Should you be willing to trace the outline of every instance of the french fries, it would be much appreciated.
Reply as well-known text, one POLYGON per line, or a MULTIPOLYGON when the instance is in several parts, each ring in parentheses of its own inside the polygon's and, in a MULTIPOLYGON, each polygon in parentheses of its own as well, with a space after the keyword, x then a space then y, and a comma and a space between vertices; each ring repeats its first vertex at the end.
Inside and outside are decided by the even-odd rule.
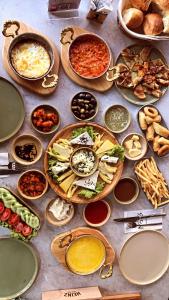
POLYGON ((146 158, 140 161, 135 167, 135 172, 146 195, 148 199, 156 209, 158 207, 169 202, 169 192, 167 184, 162 174, 159 170, 153 157, 149 157, 151 158, 146 158))

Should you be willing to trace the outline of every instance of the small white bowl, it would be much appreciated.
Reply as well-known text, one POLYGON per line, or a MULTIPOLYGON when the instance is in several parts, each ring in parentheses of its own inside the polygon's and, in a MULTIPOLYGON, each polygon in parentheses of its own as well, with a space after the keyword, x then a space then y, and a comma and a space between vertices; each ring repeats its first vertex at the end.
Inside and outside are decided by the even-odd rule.
POLYGON ((104 221, 103 221, 99 223, 92 223, 87 220, 85 215, 85 211, 87 206, 91 204, 90 203, 85 206, 83 210, 83 216, 84 220, 89 226, 94 227, 100 227, 107 223, 107 222, 109 219, 111 214, 111 210, 110 206, 107 201, 103 200, 101 200, 97 202, 103 201, 101 202, 104 202, 106 204, 108 211, 107 216, 104 221))
POLYGON ((122 141, 122 143, 121 143, 124 148, 124 154, 127 159, 132 161, 136 161, 140 159, 145 156, 145 155, 147 151, 147 142, 144 136, 141 135, 137 133, 131 133, 127 135, 122 141), (130 157, 127 150, 125 146, 125 142, 131 139, 133 135, 137 135, 139 137, 139 141, 141 144, 141 152, 142 150, 141 154, 135 157, 130 157))
POLYGON ((122 177, 117 184, 113 190, 113 196, 117 203, 118 202, 119 204, 126 205, 130 204, 134 202, 135 202, 138 197, 140 191, 139 186, 136 180, 130 177, 122 177), (136 188, 136 192, 132 199, 128 201, 120 201, 117 197, 116 199, 115 193, 115 189, 118 184, 121 180, 125 180, 123 179, 130 179, 135 184, 136 188))

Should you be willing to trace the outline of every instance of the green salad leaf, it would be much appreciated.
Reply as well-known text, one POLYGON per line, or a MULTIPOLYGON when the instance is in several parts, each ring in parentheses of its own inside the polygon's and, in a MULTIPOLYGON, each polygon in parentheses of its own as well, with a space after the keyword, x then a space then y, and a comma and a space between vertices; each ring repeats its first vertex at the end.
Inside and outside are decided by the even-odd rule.
POLYGON ((57 180, 59 176, 55 174, 54 175, 51 168, 57 164, 58 160, 53 158, 53 157, 49 155, 48 162, 48 172, 49 176, 51 176, 53 180, 55 180, 57 182, 59 181, 57 180))
POLYGON ((122 161, 124 161, 125 156, 124 155, 124 147, 121 146, 117 144, 118 145, 114 145, 112 149, 106 153, 110 156, 114 156, 117 157, 122 161))
POLYGON ((93 190, 83 188, 78 194, 81 198, 82 197, 89 199, 93 197, 103 191, 105 184, 105 182, 97 182, 95 191, 93 190))
POLYGON ((89 134, 93 141, 95 140, 97 134, 94 130, 92 126, 86 126, 84 127, 80 127, 74 130, 73 129, 72 135, 72 139, 77 137, 83 133, 86 132, 89 134))

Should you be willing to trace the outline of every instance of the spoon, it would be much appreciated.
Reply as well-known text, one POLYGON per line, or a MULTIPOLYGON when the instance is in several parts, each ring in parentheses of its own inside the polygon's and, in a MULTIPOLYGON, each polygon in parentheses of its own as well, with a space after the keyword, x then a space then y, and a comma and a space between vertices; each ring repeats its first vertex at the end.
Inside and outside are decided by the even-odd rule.
POLYGON ((129 228, 133 228, 140 227, 149 226, 162 225, 162 223, 161 222, 148 224, 138 224, 135 222, 129 222, 128 225, 129 228))

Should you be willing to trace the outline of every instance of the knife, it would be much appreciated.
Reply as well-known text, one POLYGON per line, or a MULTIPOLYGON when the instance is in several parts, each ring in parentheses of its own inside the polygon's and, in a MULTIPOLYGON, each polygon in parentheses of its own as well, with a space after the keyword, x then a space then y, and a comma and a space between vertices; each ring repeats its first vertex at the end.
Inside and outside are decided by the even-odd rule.
POLYGON ((157 217, 166 216, 166 213, 161 213, 157 214, 152 214, 148 215, 138 216, 127 217, 114 219, 114 221, 119 222, 135 222, 141 219, 148 218, 157 217))
POLYGON ((0 176, 3 175, 9 175, 14 174, 18 174, 23 172, 23 170, 19 170, 5 169, 0 169, 0 176))

